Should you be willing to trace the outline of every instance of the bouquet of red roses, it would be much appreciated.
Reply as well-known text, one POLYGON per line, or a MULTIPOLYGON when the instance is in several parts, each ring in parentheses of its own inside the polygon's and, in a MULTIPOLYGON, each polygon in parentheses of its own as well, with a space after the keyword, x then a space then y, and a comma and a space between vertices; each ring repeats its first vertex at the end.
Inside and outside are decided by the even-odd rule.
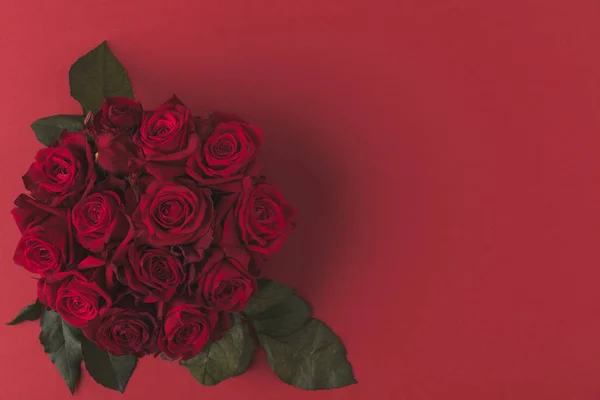
POLYGON ((342 387, 356 382, 342 342, 323 322, 310 318, 311 310, 307 303, 282 284, 262 278, 263 267, 271 254, 279 250, 294 227, 294 208, 285 201, 277 186, 269 183, 262 174, 258 157, 263 138, 261 130, 233 114, 216 112, 199 119, 176 96, 154 110, 145 110, 134 98, 128 75, 105 42, 73 64, 69 74, 72 95, 83 107, 83 116, 59 115, 40 119, 31 125, 39 140, 48 147, 41 149, 22 180, 30 194, 17 197, 13 214, 22 236, 13 257, 16 264, 38 276, 36 302, 24 308, 11 324, 40 318, 40 341, 73 393, 80 376, 81 361, 95 380, 108 388, 123 391, 140 357, 161 355, 165 360, 178 360, 201 384, 214 385, 247 370, 257 345, 262 346, 275 373, 286 383, 309 390, 342 387))

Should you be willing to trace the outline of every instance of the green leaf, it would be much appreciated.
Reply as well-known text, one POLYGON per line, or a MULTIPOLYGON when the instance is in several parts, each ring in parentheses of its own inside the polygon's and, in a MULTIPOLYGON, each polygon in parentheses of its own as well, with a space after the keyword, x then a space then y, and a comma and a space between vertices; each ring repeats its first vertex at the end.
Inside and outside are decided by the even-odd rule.
POLYGON ((40 323, 42 330, 39 337, 40 342, 44 347, 44 351, 49 354, 50 360, 53 362, 67 384, 72 394, 73 394, 79 380, 81 371, 82 352, 80 339, 81 331, 64 321, 59 314, 51 310, 45 310, 42 314, 40 323))
POLYGON ((281 302, 254 317, 251 322, 257 333, 264 333, 274 337, 286 336, 291 334, 301 328, 311 317, 311 307, 301 298, 295 295, 290 295, 281 302))
POLYGON ((135 369, 137 364, 137 357, 132 355, 114 356, 107 352, 98 348, 96 344, 85 338, 82 340, 83 357, 86 368, 95 381, 104 386, 110 389, 119 391, 123 393, 129 380, 135 369))
POLYGON ((25 321, 34 321, 40 318, 42 311, 43 305, 37 300, 32 304, 25 306, 13 320, 7 323, 7 325, 15 325, 25 321))
POLYGON ((83 130, 83 125, 84 117, 75 115, 56 115, 39 119, 33 122, 31 126, 38 140, 44 145, 48 146, 57 141, 64 129, 74 132, 77 132, 83 130))
POLYGON ((126 97, 132 99, 134 98, 131 84, 127 72, 109 48, 105 40, 97 47, 82 57, 74 63, 69 72, 69 80, 71 91, 71 96, 78 101, 81 105, 85 114, 98 111, 106 97, 126 97))
POLYGON ((347 352, 339 337, 328 328, 325 324, 318 320, 313 319, 300 330, 288 336, 276 338, 262 333, 258 334, 260 342, 266 352, 268 362, 276 374, 286 383, 299 388, 309 390, 314 390, 338 388, 357 383, 353 373, 352 368, 346 357, 347 352))
POLYGON ((187 361, 180 361, 180 364, 187 368, 192 375, 199 383, 209 386, 213 386, 227 379, 243 373, 248 367, 252 359, 255 349, 255 345, 247 326, 239 318, 235 317, 233 327, 217 342, 209 342, 197 356, 187 361))
POLYGON ((292 289, 286 286, 271 280, 265 279, 258 279, 258 291, 251 299, 243 313, 250 317, 257 315, 263 312, 274 305, 282 301, 291 294, 293 294, 292 289))
POLYGON ((258 292, 252 299, 245 311, 246 316, 251 320, 253 326, 258 333, 264 333, 273 337, 286 336, 301 328, 310 318, 311 314, 311 308, 308 303, 298 296, 292 293, 292 290, 285 286, 273 281, 263 280, 258 292))

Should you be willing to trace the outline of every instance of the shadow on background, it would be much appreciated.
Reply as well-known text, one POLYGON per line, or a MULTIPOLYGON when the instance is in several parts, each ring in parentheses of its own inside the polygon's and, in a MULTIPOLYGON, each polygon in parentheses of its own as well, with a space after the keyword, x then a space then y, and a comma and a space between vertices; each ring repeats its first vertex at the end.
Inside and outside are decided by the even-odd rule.
POLYGON ((318 126, 312 124, 309 116, 286 115, 282 112, 270 112, 266 118, 257 117, 265 133, 265 141, 261 156, 265 174, 270 182, 279 185, 285 199, 297 209, 296 229, 279 252, 274 255, 265 268, 265 276, 282 282, 289 285, 302 294, 306 294, 308 301, 316 301, 320 293, 324 295, 326 291, 319 283, 326 281, 323 276, 333 276, 340 271, 333 271, 340 266, 329 262, 337 252, 341 251, 344 238, 342 215, 338 206, 343 200, 344 195, 341 190, 342 168, 331 155, 328 156, 328 149, 322 147, 323 143, 313 140, 323 135, 318 126))

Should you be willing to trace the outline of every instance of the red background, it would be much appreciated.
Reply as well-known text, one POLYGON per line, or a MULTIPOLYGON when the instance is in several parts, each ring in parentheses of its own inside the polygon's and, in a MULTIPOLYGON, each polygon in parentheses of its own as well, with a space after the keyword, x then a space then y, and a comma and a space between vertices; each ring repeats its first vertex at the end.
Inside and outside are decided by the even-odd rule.
MULTIPOLYGON (((159 360, 143 359, 124 396, 107 391, 85 374, 78 395, 80 399, 417 399, 598 399, 600 395, 600 310, 598 233, 600 222, 600 4, 595 0, 370 0, 233 0, 207 1, 180 0, 4 1, 0 7, 0 113, 2 121, 0 155, 0 222, 2 226, 0 297, 0 321, 6 321, 35 296, 34 280, 11 262, 18 235, 9 215, 12 201, 23 188, 20 179, 40 146, 28 126, 36 118, 58 113, 77 113, 78 105, 68 95, 67 71, 73 61, 106 38, 130 73, 138 98, 151 108, 175 93, 199 114, 215 108, 236 112, 264 128, 267 137, 263 155, 268 175, 299 210, 299 228, 272 263, 269 274, 294 288, 313 303, 315 315, 328 323, 345 341, 359 384, 342 390, 310 393, 287 387, 274 376, 261 353, 247 374, 212 388, 201 387, 180 366, 159 360)), ((31 323, 13 327, 0 326, 0 399, 68 399, 68 390, 37 342, 38 327, 31 323)))

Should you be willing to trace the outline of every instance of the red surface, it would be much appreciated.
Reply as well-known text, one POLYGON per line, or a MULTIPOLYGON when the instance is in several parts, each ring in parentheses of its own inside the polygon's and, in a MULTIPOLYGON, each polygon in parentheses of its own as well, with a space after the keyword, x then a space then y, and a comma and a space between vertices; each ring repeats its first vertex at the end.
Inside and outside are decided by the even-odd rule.
MULTIPOLYGON (((86 374, 78 395, 80 399, 417 399, 600 399, 600 257, 598 242, 600 222, 600 3, 592 0, 398 0, 382 1, 338 0, 226 0, 209 2, 188 0, 4 1, 0 6, 0 113, 2 121, 0 155, 0 223, 2 227, 0 297, 0 321, 6 321, 35 296, 34 280, 11 262, 18 235, 9 215, 12 200, 22 189, 20 178, 39 147, 28 125, 39 116, 79 111, 68 93, 67 70, 75 59, 106 38, 129 71, 139 98, 147 106, 155 106, 175 92, 195 110, 224 109, 239 113, 265 129, 266 141, 263 155, 269 176, 299 210, 299 229, 271 264, 271 276, 293 286, 313 303, 316 316, 330 324, 345 341, 360 385, 331 392, 310 393, 287 387, 272 374, 261 353, 247 374, 213 388, 200 387, 182 368, 161 360, 143 359, 124 397, 99 387, 86 374)), ((68 399, 65 385, 37 343, 38 329, 34 324, 0 328, 0 399, 68 399)))

